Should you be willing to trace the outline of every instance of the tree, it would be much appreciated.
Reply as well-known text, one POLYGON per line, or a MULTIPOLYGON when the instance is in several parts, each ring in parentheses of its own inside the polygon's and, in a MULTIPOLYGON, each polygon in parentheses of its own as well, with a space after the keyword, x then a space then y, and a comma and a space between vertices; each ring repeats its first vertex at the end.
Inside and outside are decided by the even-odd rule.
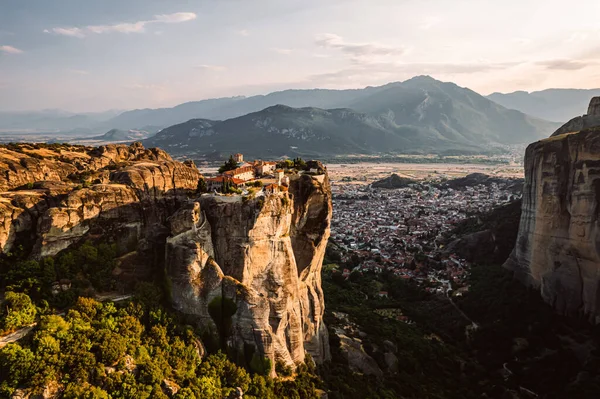
POLYGON ((202 176, 198 181, 196 192, 197 194, 204 193, 208 192, 208 190, 206 182, 204 178, 202 176))
POLYGON ((3 316, 2 324, 1 326, 4 331, 12 331, 21 327, 34 323, 37 313, 37 309, 28 295, 23 293, 7 292, 0 312, 0 316, 3 316))
POLYGON ((224 173, 224 172, 236 169, 238 166, 237 162, 235 160, 231 154, 229 158, 218 170, 219 173, 224 173))

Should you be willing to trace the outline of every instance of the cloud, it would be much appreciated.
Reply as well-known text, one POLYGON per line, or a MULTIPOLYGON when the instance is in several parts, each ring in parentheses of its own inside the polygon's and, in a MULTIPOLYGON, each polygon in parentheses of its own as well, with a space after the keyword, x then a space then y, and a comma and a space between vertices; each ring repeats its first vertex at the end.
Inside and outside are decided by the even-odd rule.
POLYGON ((57 28, 53 28, 49 30, 47 29, 44 30, 44 33, 52 33, 65 36, 81 38, 85 37, 85 35, 82 30, 82 29, 74 27, 68 28, 63 28, 59 27, 57 28))
POLYGON ((165 85, 155 84, 131 83, 133 84, 124 85, 123 88, 131 90, 143 90, 162 91, 166 89, 165 85))
POLYGON ((438 16, 432 16, 425 18, 419 26, 420 29, 424 30, 428 30, 438 25, 442 22, 442 18, 438 16))
POLYGON ((516 44, 524 46, 528 45, 532 43, 532 40, 528 38, 520 37, 514 37, 512 40, 512 42, 516 43, 516 44))
POLYGON ((82 38, 91 33, 97 34, 114 33, 140 33, 145 32, 146 28, 149 24, 169 24, 187 22, 197 18, 196 13, 186 12, 177 12, 179 13, 155 15, 153 19, 133 22, 127 22, 114 24, 100 25, 90 25, 82 28, 76 27, 58 27, 44 30, 45 33, 51 33, 59 35, 82 38))
POLYGON ((133 23, 125 23, 110 25, 88 26, 86 29, 94 33, 99 34, 115 32, 124 33, 137 33, 144 32, 146 24, 148 24, 148 21, 140 21, 133 23))
POLYGON ((573 60, 565 59, 556 59, 552 60, 541 61, 537 63, 537 65, 543 66, 547 69, 552 70, 564 70, 568 71, 579 70, 587 67, 596 63, 591 62, 585 62, 573 60))
POLYGON ((153 22, 172 23, 179 23, 194 20, 197 18, 197 14, 190 12, 177 12, 179 13, 167 14, 155 15, 153 22))
POLYGON ((244 29, 240 30, 239 29, 236 33, 242 36, 246 37, 250 35, 250 32, 248 30, 244 29))
POLYGON ((85 70, 74 69, 70 69, 67 71, 74 74, 83 75, 90 75, 90 72, 85 70))
POLYGON ((23 53, 23 51, 19 49, 9 45, 1 45, 0 48, 0 52, 2 52, 10 54, 19 54, 23 53))
POLYGON ((346 84, 350 82, 355 82, 358 84, 380 83, 409 76, 428 74, 429 75, 446 75, 469 74, 486 72, 511 68, 520 64, 516 62, 506 63, 416 63, 383 62, 370 64, 359 65, 331 72, 309 76, 308 81, 325 84, 346 84))
POLYGON ((330 33, 316 35, 315 42, 320 47, 340 50, 343 53, 351 57, 352 60, 359 63, 372 61, 374 58, 406 54, 407 50, 405 47, 393 47, 375 43, 358 43, 348 42, 338 35, 330 33))
POLYGON ((292 49, 280 48, 271 48, 271 50, 279 54, 286 55, 288 55, 292 53, 293 51, 292 49))
POLYGON ((222 71, 226 69, 224 66, 213 65, 207 64, 202 64, 194 66, 197 69, 213 71, 222 71))

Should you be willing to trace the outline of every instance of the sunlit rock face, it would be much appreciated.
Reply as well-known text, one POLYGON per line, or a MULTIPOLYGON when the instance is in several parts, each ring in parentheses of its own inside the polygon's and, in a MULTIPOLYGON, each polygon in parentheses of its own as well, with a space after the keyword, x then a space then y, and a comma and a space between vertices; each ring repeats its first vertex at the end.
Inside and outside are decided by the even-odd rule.
POLYGON ((292 367, 305 360, 306 351, 318 362, 329 359, 327 331, 322 321, 324 305, 320 274, 328 238, 331 216, 331 192, 326 174, 315 177, 304 175, 291 178, 290 191, 258 196, 252 199, 203 195, 194 203, 170 218, 172 235, 167 239, 166 263, 168 276, 171 280, 174 305, 184 312, 198 316, 207 325, 219 330, 208 310, 211 302, 225 299, 235 304, 236 310, 231 317, 231 326, 226 338, 229 346, 242 353, 250 346, 273 363, 282 362, 292 367))
POLYGON ((199 327, 214 336, 219 335, 223 344, 242 356, 252 353, 293 367, 309 353, 317 363, 329 358, 327 330, 323 323, 324 302, 321 284, 321 268, 329 235, 332 210, 330 185, 325 169, 320 163, 312 162, 309 168, 317 173, 291 175, 289 190, 269 194, 261 192, 253 198, 237 196, 196 195, 195 191, 201 176, 193 162, 176 162, 160 149, 146 149, 139 144, 92 147, 39 148, 25 144, 10 148, 0 147, 0 197, 0 251, 8 253, 17 245, 27 244, 31 258, 54 256, 64 250, 87 240, 107 241, 116 245, 120 258, 114 274, 131 286, 142 277, 161 276, 176 308, 196 319, 199 327), (219 319, 214 313, 221 308, 229 313, 219 319))
POLYGON ((89 235, 98 236, 119 236, 119 244, 127 243, 133 249, 147 234, 144 230, 161 223, 174 211, 182 200, 195 191, 200 174, 193 163, 182 163, 172 160, 168 154, 159 149, 146 149, 139 142, 131 145, 109 145, 98 147, 70 146, 43 146, 26 144, 0 147, 0 239, 0 251, 5 253, 10 251, 19 235, 33 245, 32 257, 37 258, 53 256, 89 235))
MULTIPOLYGON (((600 127, 591 127, 578 132, 561 134, 532 144, 527 148, 525 159, 525 181, 521 221, 515 249, 505 264, 521 281, 540 288, 543 298, 561 314, 583 316, 596 323, 600 321, 600 127)), ((589 113, 592 117, 598 113, 599 102, 597 98, 591 102, 589 113)))

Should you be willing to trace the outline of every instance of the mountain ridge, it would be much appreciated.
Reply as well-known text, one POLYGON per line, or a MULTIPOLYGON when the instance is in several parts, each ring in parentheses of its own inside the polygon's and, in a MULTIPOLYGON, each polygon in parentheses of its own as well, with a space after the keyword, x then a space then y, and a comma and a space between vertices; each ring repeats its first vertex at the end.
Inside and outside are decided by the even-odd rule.
POLYGON ((165 128, 152 138, 145 140, 146 145, 164 147, 176 156, 201 156, 217 152, 224 154, 240 151, 256 157, 306 156, 324 156, 348 154, 407 153, 437 153, 445 151, 464 153, 483 153, 485 147, 525 143, 547 137, 559 125, 545 121, 502 107, 472 91, 451 83, 441 82, 429 77, 417 77, 405 82, 398 82, 372 89, 366 94, 345 100, 340 106, 326 109, 313 106, 296 108, 283 104, 276 104, 248 114, 223 120, 197 118, 165 128))
POLYGON ((509 93, 505 93, 495 92, 487 96, 487 98, 509 109, 515 109, 527 114, 551 121, 561 122, 565 122, 569 120, 575 115, 579 115, 582 109, 586 108, 590 98, 600 95, 600 88, 592 89, 570 89, 550 88, 544 90, 528 92, 526 91, 517 91, 509 93))

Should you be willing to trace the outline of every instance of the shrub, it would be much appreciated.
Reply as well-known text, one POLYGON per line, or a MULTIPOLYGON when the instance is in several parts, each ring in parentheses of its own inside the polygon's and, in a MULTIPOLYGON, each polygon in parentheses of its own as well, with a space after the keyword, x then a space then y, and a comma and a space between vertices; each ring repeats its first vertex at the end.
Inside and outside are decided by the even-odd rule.
POLYGON ((37 309, 31 300, 29 296, 23 293, 7 292, 5 298, 0 314, 3 316, 2 321, 2 329, 6 332, 13 331, 24 326, 34 323, 37 313, 37 309))

